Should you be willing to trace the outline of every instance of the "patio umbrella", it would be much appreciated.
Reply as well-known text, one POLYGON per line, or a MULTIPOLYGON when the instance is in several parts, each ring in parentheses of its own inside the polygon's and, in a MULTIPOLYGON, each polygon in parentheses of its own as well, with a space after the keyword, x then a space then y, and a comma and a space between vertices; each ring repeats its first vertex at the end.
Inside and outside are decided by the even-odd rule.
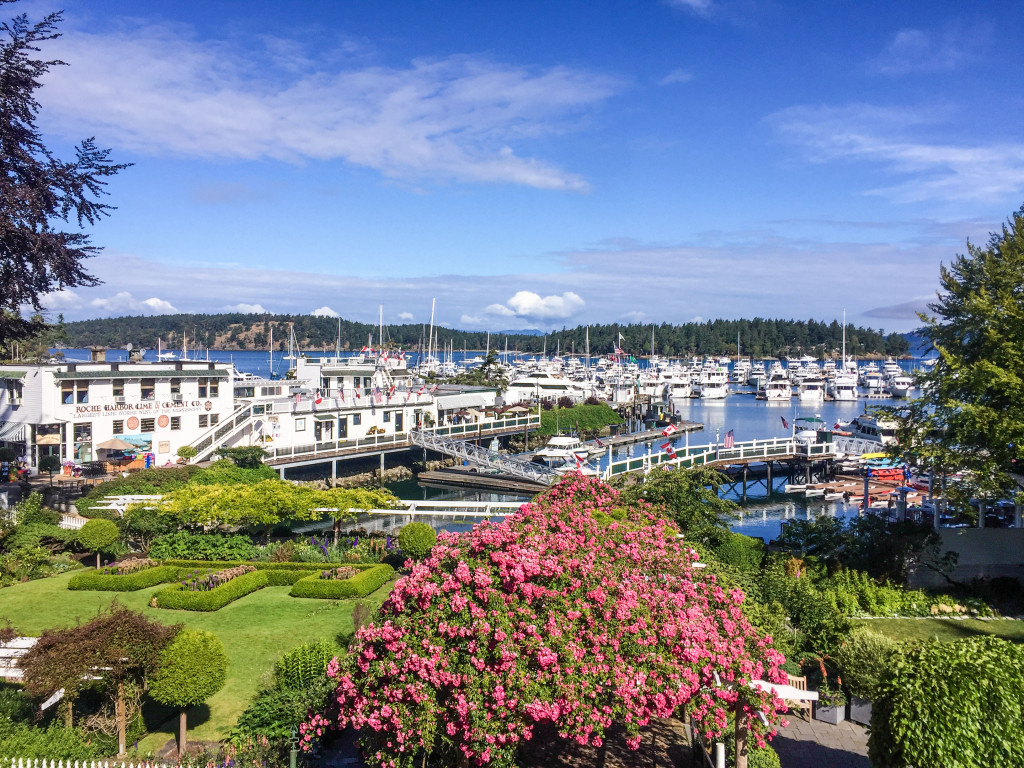
POLYGON ((131 450, 135 448, 133 444, 115 437, 98 443, 95 447, 98 449, 111 450, 119 450, 123 451, 127 450, 131 450))

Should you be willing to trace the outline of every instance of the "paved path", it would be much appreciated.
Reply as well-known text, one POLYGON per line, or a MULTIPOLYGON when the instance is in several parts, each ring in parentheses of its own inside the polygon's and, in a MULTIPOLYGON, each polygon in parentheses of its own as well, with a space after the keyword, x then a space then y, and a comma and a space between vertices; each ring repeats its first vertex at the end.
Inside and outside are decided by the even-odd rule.
POLYGON ((787 718, 790 724, 787 728, 780 729, 772 744, 779 754, 782 768, 871 768, 867 756, 867 730, 862 726, 846 721, 836 726, 813 719, 808 720, 806 713, 802 716, 792 713, 787 718))

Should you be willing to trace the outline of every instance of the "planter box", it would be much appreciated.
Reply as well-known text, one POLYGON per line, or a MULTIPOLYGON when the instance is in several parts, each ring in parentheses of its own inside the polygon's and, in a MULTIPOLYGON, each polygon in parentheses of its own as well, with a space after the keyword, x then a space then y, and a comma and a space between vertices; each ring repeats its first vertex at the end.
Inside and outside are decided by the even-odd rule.
POLYGON ((845 720, 845 705, 840 707, 834 707, 820 706, 815 703, 814 710, 814 718, 818 720, 832 724, 837 725, 845 720))
POLYGON ((866 726, 870 724, 872 709, 872 702, 866 699, 862 699, 852 695, 849 705, 849 719, 854 722, 866 726))

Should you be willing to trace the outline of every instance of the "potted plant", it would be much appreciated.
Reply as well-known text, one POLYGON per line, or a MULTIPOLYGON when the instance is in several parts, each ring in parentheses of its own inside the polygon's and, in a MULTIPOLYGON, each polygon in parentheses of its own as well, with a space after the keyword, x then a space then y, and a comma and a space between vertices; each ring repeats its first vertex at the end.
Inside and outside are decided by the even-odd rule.
MULTIPOLYGON (((819 698, 814 709, 814 715, 815 719, 832 724, 837 725, 845 720, 846 697, 841 688, 831 688, 828 683, 827 678, 823 678, 822 683, 818 690, 819 698)), ((840 686, 842 679, 837 679, 840 686)))
POLYGON ((850 694, 850 708, 849 719, 859 724, 869 725, 872 713, 872 701, 876 699, 883 682, 890 673, 900 649, 900 643, 886 636, 878 634, 866 629, 862 629, 853 633, 835 653, 835 660, 846 679, 846 684, 850 694))

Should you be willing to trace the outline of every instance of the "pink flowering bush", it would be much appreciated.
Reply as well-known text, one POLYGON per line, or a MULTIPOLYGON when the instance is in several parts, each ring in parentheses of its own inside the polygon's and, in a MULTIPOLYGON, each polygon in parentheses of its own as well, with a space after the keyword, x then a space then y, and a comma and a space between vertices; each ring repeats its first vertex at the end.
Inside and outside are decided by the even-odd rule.
POLYGON ((326 710, 301 726, 301 740, 307 750, 327 727, 360 729, 365 757, 374 767, 413 768, 424 750, 455 763, 464 758, 476 764, 513 765, 517 744, 531 737, 535 723, 552 720, 563 737, 599 746, 612 723, 624 725, 631 748, 638 748, 640 727, 685 708, 711 738, 725 731, 728 712, 738 707, 758 745, 771 735, 784 705, 780 700, 747 684, 755 679, 786 682, 778 667, 784 659, 742 615, 743 592, 726 590, 692 566, 696 555, 677 538, 678 529, 642 502, 621 511, 617 492, 598 480, 574 474, 500 524, 481 523, 467 534, 441 533, 428 557, 396 584, 374 623, 359 630, 347 657, 333 660, 326 671, 338 684, 326 710), (756 715, 758 709, 767 716, 767 728, 756 715))

